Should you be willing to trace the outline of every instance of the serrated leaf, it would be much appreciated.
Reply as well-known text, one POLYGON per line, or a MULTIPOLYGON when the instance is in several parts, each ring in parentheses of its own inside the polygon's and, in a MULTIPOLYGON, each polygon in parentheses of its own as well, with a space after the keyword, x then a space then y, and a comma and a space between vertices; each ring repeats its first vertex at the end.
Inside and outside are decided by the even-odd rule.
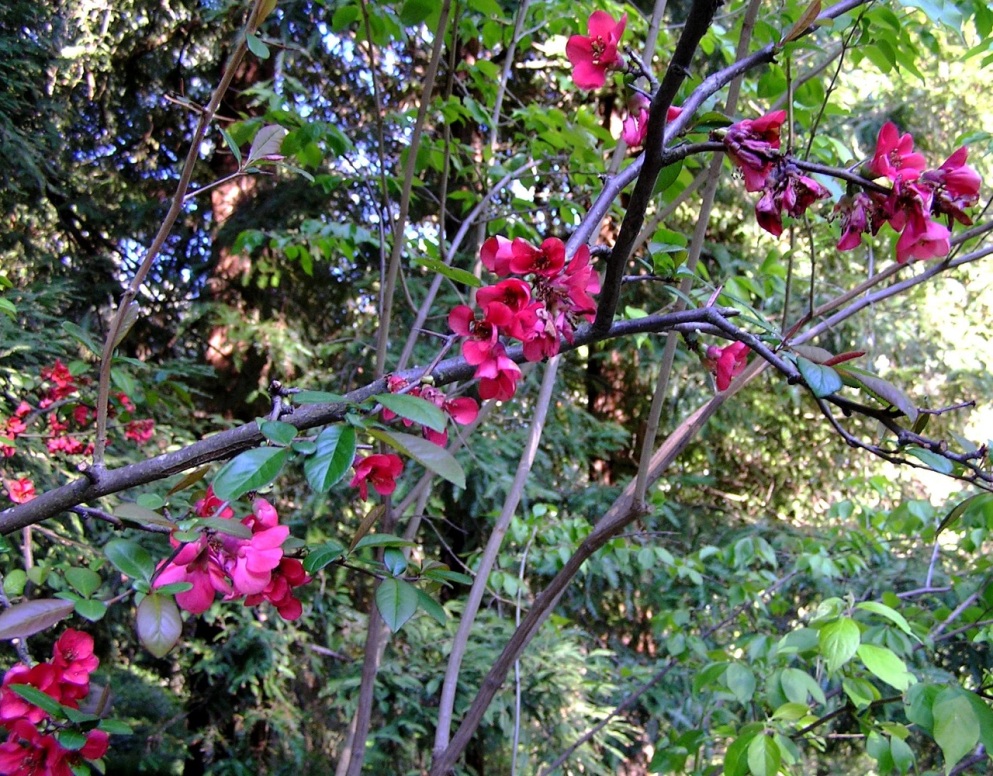
POLYGON ((437 259, 425 258, 418 258, 413 261, 414 266, 422 266, 427 269, 442 275, 457 283, 463 284, 471 288, 478 288, 483 285, 481 280, 472 273, 462 269, 452 267, 437 259))
POLYGON ((980 725, 970 701, 959 687, 949 687, 942 691, 935 699, 932 709, 934 721, 934 739, 941 749, 944 757, 945 774, 948 774, 958 762, 975 748, 980 739, 980 725))
POLYGON ((122 539, 115 539, 108 542, 104 547, 104 554, 113 566, 123 574, 133 579, 138 579, 149 582, 155 570, 155 562, 151 556, 145 549, 135 542, 122 539))
POLYGON ((288 133, 286 129, 278 125, 267 125, 260 128, 252 142, 245 164, 249 165, 272 156, 279 155, 282 142, 288 133))
POLYGON ((304 569, 310 574, 314 574, 344 556, 345 552, 345 547, 334 541, 331 541, 311 550, 306 557, 303 562, 304 569))
POLYGON ((270 53, 268 48, 264 42, 255 34, 250 34, 246 36, 246 44, 248 49, 256 56, 260 59, 264 60, 268 59, 270 53))
POLYGON ((954 467, 952 462, 940 455, 924 448, 910 446, 903 449, 905 452, 921 461, 932 470, 941 474, 949 475, 953 473, 954 467))
POLYGON ((905 618, 898 612, 892 608, 880 602, 870 601, 865 601, 856 605, 856 609, 872 612, 881 616, 893 623, 905 633, 909 635, 913 635, 909 624, 905 618))
POLYGON ((280 446, 286 446, 291 444, 294 440, 298 430, 291 424, 280 421, 274 421, 261 419, 256 421, 260 431, 266 439, 280 446))
POLYGON ((843 370, 869 392, 873 397, 898 409, 913 423, 917 420, 918 410, 909 397, 897 386, 877 376, 860 369, 849 366, 843 370))
POLYGON ((70 615, 74 608, 74 602, 57 599, 35 599, 14 605, 0 613, 0 640, 19 638, 23 639, 53 626, 70 615))
POLYGON ((102 583, 102 579, 99 574, 88 568, 82 567, 71 567, 65 571, 65 576, 68 583, 85 598, 89 598, 98 590, 102 583))
POLYGON ((427 593, 415 587, 418 597, 418 606, 443 627, 447 621, 447 615, 444 609, 439 602, 438 602, 427 593))
POLYGON ((167 518, 151 510, 145 508, 135 503, 121 503, 113 510, 113 515, 118 518, 144 526, 156 526, 168 528, 170 530, 176 527, 175 523, 167 518))
POLYGON ((386 507, 382 503, 372 508, 365 516, 358 527, 348 547, 348 552, 354 551, 359 543, 368 533, 372 528, 386 513, 386 507))
POLYGON ((378 429, 370 429, 369 434, 389 445, 403 454, 419 463, 427 469, 460 488, 465 489, 465 474, 461 466, 447 450, 423 438, 397 432, 390 432, 378 429))
POLYGON ((394 578, 387 578, 382 581, 376 591, 375 598, 378 611, 386 624, 392 632, 397 632, 413 615, 416 611, 419 599, 417 589, 406 581, 394 578))
POLYGON ((908 672, 905 663, 890 649, 871 644, 861 644, 856 652, 867 669, 880 680, 901 692, 905 691, 916 681, 913 675, 908 672))
POLYGON ((815 397, 822 398, 830 395, 843 388, 843 382, 839 374, 834 368, 815 363, 799 355, 796 360, 798 369, 805 382, 815 397))
POLYGON ((164 657, 178 642, 182 632, 182 619, 177 605, 174 599, 157 593, 152 593, 143 599, 137 608, 136 628, 140 643, 153 655, 158 658, 164 657))
POLYGON ((385 393, 372 396, 373 400, 378 402, 398 416, 440 432, 446 429, 448 421, 447 414, 434 404, 420 397, 404 394, 385 393))
POLYGON ((315 440, 316 452, 304 460, 304 470, 308 483, 315 492, 324 493, 340 481, 354 461, 356 446, 355 429, 348 425, 338 424, 324 429, 315 440))
POLYGON ((107 611, 107 604, 100 600, 88 599, 84 599, 75 602, 74 611, 80 616, 87 620, 94 622, 98 621, 103 618, 107 611))
POLYGON ((819 632, 819 643, 822 656, 825 658, 828 672, 833 674, 851 659, 855 655, 860 643, 860 630, 858 626, 851 618, 842 617, 822 627, 819 632))
POLYGON ((215 495, 223 501, 232 501, 251 491, 259 489, 269 484, 278 476, 290 453, 287 448, 262 447, 243 452, 223 466, 214 479, 213 488, 215 495))

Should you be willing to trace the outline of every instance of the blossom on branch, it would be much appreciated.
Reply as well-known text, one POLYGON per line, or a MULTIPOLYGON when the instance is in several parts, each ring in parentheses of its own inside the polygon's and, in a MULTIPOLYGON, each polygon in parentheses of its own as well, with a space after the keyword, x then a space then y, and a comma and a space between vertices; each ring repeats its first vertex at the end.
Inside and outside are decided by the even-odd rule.
POLYGON ((741 170, 744 176, 746 191, 757 192, 764 188, 766 178, 779 154, 779 150, 781 143, 780 132, 787 115, 785 109, 772 112, 754 120, 746 119, 732 125, 725 130, 723 140, 727 153, 733 164, 741 170))
POLYGON ((356 460, 354 464, 355 474, 349 486, 358 488, 362 499, 368 499, 368 484, 371 483, 376 492, 383 496, 388 496, 396 490, 396 478, 403 472, 403 460, 395 454, 373 454, 356 460))
POLYGON ((578 88, 588 90, 602 87, 606 80, 606 75, 609 70, 623 68, 623 59, 618 51, 618 44, 625 30, 627 15, 623 15, 617 22, 606 11, 595 11, 588 19, 588 36, 574 35, 568 41, 566 47, 567 56, 573 66, 573 80, 578 88))
POLYGON ((742 372, 746 366, 749 349, 745 343, 737 341, 722 348, 717 346, 711 346, 707 349, 705 363, 710 371, 715 375, 717 390, 721 392, 727 390, 733 378, 742 372))

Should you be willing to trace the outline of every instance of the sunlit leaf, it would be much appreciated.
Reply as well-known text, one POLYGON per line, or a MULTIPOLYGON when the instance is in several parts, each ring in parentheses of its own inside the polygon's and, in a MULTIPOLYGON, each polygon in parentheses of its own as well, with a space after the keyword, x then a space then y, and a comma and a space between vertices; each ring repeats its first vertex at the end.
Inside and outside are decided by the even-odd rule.
POLYGON ((74 602, 58 599, 34 599, 14 605, 0 613, 0 640, 19 638, 23 639, 53 626, 70 615, 74 608, 74 602))
POLYGON ((446 413, 434 404, 420 397, 404 394, 385 393, 376 395, 371 398, 401 417, 440 432, 446 429, 448 421, 446 413))
POLYGON ((136 618, 136 628, 139 640, 144 647, 157 658, 163 658, 178 642, 182 632, 182 619, 177 605, 174 599, 157 593, 153 593, 145 597, 138 606, 136 618))
POLYGON ((378 429, 370 429, 368 433, 394 448, 404 455, 413 459, 429 470, 460 488, 465 488, 465 475, 461 466, 450 453, 442 447, 421 437, 395 432, 390 432, 378 429))
POLYGON ((243 452, 227 463, 218 473, 213 482, 213 490, 217 497, 224 501, 232 501, 253 490, 257 490, 269 484, 278 476, 290 453, 289 449, 274 447, 262 447, 243 452))

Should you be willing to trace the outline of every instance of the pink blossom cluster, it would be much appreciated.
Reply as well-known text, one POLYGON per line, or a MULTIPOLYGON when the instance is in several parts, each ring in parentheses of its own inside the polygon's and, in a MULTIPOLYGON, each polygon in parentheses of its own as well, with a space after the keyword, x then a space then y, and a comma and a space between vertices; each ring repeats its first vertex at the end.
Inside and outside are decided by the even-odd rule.
MULTIPOLYGON (((392 375, 387 378, 387 388, 392 393, 404 392, 408 395, 424 399, 445 412, 452 420, 460 425, 466 425, 473 422, 478 415, 479 405, 474 399, 467 397, 450 398, 438 388, 428 385, 419 385, 408 389, 409 383, 402 378, 392 375)), ((438 431, 424 426, 422 432, 425 438, 441 447, 447 445, 448 436, 446 431, 438 431)), ((397 417, 396 413, 384 408, 381 413, 382 419, 387 422, 397 417)), ((404 417, 403 424, 409 428, 414 422, 404 417)))
POLYGON ((68 628, 53 646, 53 660, 30 667, 19 663, 5 673, 0 688, 0 726, 8 731, 7 740, 0 745, 0 774, 7 776, 72 776, 74 770, 86 760, 98 760, 107 752, 109 737, 105 731, 93 729, 87 732, 84 745, 74 751, 62 746, 55 734, 65 723, 53 721, 46 711, 22 698, 13 688, 17 686, 29 686, 44 693, 63 706, 78 710, 80 701, 88 695, 90 676, 100 663, 93 652, 94 642, 90 634, 68 628))
POLYGON ((803 174, 797 166, 780 153, 780 131, 787 114, 785 110, 778 110, 754 120, 746 119, 728 127, 723 136, 723 141, 730 160, 742 172, 747 192, 763 192, 756 205, 756 216, 760 227, 777 237, 783 233, 783 213, 795 218, 801 216, 816 200, 829 197, 829 192, 818 182, 803 174))
POLYGON ((561 338, 573 342, 575 328, 583 318, 590 321, 594 320, 596 307, 591 295, 600 292, 600 281, 590 264, 590 251, 584 244, 567 263, 564 243, 556 238, 548 238, 537 248, 519 237, 513 240, 497 236, 483 243, 480 256, 484 265, 498 276, 508 278, 494 285, 478 289, 476 299, 482 315, 464 305, 456 306, 448 316, 451 329, 466 338, 462 346, 462 353, 468 363, 476 367, 475 377, 479 379, 479 393, 482 399, 508 400, 514 395, 521 372, 516 363, 508 357, 502 337, 522 341, 525 359, 534 362, 556 355, 559 351, 561 338))
POLYGON ((893 123, 887 122, 879 131, 874 157, 866 164, 865 177, 887 180, 890 185, 888 193, 871 190, 846 196, 837 207, 841 214, 842 235, 837 247, 841 250, 852 250, 860 244, 864 233, 877 234, 883 223, 889 223, 900 235, 896 247, 896 258, 901 264, 910 260, 944 257, 950 252, 950 227, 953 221, 966 225, 974 223, 964 211, 978 202, 981 178, 975 170, 966 164, 968 149, 964 146, 955 151, 938 169, 927 170, 924 156, 914 151, 913 137, 908 133, 901 135, 893 123), (943 216, 947 219, 947 226, 934 220, 943 216))
MULTIPOLYGON (((153 584, 154 588, 181 582, 191 583, 192 589, 176 594, 177 605, 193 614, 201 614, 209 608, 217 593, 221 593, 226 601, 243 598, 245 606, 256 606, 266 600, 273 605, 284 620, 295 620, 302 615, 302 605, 294 595, 294 589, 310 581, 298 559, 284 556, 282 545, 289 536, 289 528, 279 524, 276 509, 263 498, 255 498, 252 513, 239 521, 252 531, 249 539, 211 529, 205 530, 196 542, 183 543, 173 540, 173 545, 178 549, 171 559, 161 564, 153 584)), ((194 505, 197 516, 232 520, 235 512, 208 489, 206 496, 194 505)))

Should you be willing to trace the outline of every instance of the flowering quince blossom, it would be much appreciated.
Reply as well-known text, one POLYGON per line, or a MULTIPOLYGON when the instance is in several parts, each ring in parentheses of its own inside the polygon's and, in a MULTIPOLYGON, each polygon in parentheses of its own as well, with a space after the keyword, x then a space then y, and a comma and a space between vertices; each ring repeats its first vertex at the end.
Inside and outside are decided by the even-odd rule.
POLYGON ((913 151, 913 137, 909 134, 900 135, 895 125, 888 121, 880 130, 874 157, 865 165, 866 174, 888 179, 892 185, 887 193, 874 190, 843 198, 836 209, 842 213, 842 235, 837 246, 839 250, 852 250, 860 244, 862 234, 868 231, 875 235, 883 223, 888 223, 900 235, 896 244, 896 258, 899 263, 915 260, 945 257, 949 252, 952 220, 970 226, 973 221, 964 211, 978 202, 981 179, 977 172, 966 164, 968 148, 960 147, 937 169, 927 170, 924 156, 913 151), (947 217, 947 226, 933 219, 941 216, 947 217))
MULTIPOLYGON (((476 401, 468 397, 458 397, 450 400, 440 389, 427 385, 416 386, 406 391, 408 383, 402 378, 390 374, 387 379, 388 390, 392 393, 404 391, 409 395, 421 398, 441 409, 453 420, 460 425, 465 425, 474 421, 478 415, 479 407, 476 401)), ((434 443, 443 446, 447 444, 447 432, 424 427, 422 431, 425 438, 434 443)), ((398 416, 390 410, 384 407, 381 414, 383 421, 389 421, 398 416)), ((403 422, 405 426, 411 426, 414 422, 404 417, 403 422)))
POLYGON ((0 774, 7 776, 72 776, 74 768, 86 760, 99 760, 108 749, 109 737, 106 732, 94 729, 87 733, 82 747, 72 750, 66 749, 52 733, 64 727, 64 722, 55 723, 45 711, 21 698, 11 687, 27 685, 40 690, 64 706, 76 709, 89 692, 89 678, 100 662, 93 653, 94 643, 91 635, 68 628, 54 645, 52 661, 38 664, 30 668, 20 663, 5 673, 0 691, 0 726, 8 731, 7 740, 0 745, 0 774))
MULTIPOLYGON (((642 145, 647 135, 650 101, 646 96, 637 92, 628 104, 628 115, 622 123, 622 139, 628 145, 633 147, 642 145)), ((671 105, 667 110, 667 123, 672 121, 682 113, 682 109, 671 105)))
POLYGON ((780 132, 787 115, 785 109, 772 112, 754 120, 746 119, 729 126, 725 131, 723 141, 730 160, 743 172, 746 191, 753 192, 761 191, 765 186, 766 178, 778 157, 781 143, 780 132))
POLYGON ((9 499, 14 503, 20 504, 28 502, 36 497, 35 487, 30 478, 22 478, 3 481, 9 499))
POLYGON ((395 454, 373 454, 362 458, 357 458, 353 465, 355 470, 355 475, 350 483, 351 487, 358 487, 362 499, 368 500, 368 484, 371 482, 376 492, 383 496, 391 495, 396 489, 396 478, 403 472, 403 460, 395 454))
POLYGON ((722 348, 717 346, 710 346, 706 352, 706 364, 709 370, 715 374, 717 390, 721 392, 727 390, 733 378, 742 372, 746 366, 749 349, 744 343, 736 341, 722 348))
POLYGON ((807 176, 802 175, 796 166, 781 160, 768 175, 762 196, 756 205, 756 215, 760 227, 777 237, 783 233, 782 215, 784 211, 792 217, 800 217, 816 200, 830 196, 828 191, 823 186, 807 176))
POLYGON ((573 80, 578 88, 588 90, 599 88, 605 84, 607 71, 617 69, 623 66, 623 59, 618 51, 618 44, 625 30, 627 15, 623 15, 617 22, 606 11, 596 11, 588 19, 588 36, 574 35, 567 41, 566 54, 573 67, 573 80))
MULTIPOLYGON (((152 588, 183 582, 191 584, 191 589, 176 594, 177 605, 192 614, 201 614, 209 608, 218 592, 228 601, 246 596, 246 605, 256 605, 264 600, 277 601, 277 610, 296 611, 298 604, 290 589, 310 581, 305 574, 297 574, 293 564, 286 564, 282 546, 289 536, 289 528, 278 524, 278 513, 266 499, 256 498, 253 504, 252 513, 239 522, 253 533, 248 539, 221 532, 206 531, 194 542, 183 544, 173 541, 180 548, 173 558, 161 565, 152 588), (273 580, 277 574, 281 581, 273 580)), ((222 502, 208 489, 207 495, 193 507, 199 517, 234 518, 234 511, 222 502)))

